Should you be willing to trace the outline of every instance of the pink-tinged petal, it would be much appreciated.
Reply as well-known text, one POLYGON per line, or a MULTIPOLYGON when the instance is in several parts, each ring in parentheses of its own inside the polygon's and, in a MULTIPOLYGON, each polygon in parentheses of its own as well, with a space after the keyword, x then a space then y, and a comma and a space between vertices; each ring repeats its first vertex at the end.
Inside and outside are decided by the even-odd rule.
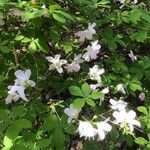
POLYGON ((53 57, 49 56, 44 58, 48 59, 47 60, 47 61, 52 62, 53 61, 53 57))

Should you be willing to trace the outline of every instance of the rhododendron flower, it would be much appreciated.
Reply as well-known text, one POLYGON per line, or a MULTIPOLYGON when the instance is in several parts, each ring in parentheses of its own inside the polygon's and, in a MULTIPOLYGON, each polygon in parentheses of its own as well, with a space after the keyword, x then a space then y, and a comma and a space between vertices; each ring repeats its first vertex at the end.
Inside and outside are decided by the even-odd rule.
POLYGON ((137 56, 134 55, 133 51, 130 51, 130 53, 128 55, 134 63, 134 61, 137 61, 137 56))
POLYGON ((29 80, 29 79, 31 75, 31 70, 29 69, 25 71, 19 70, 18 70, 14 73, 17 79, 15 80, 15 84, 18 85, 22 86, 23 87, 29 86, 34 87, 35 86, 35 82, 33 80, 29 80))
POLYGON ((84 54, 83 53, 82 59, 83 57, 85 61, 90 62, 88 61, 97 59, 98 56, 97 55, 100 51, 101 46, 102 45, 98 44, 98 40, 94 42, 91 42, 91 46, 89 45, 86 49, 87 52, 84 54))
POLYGON ((145 97, 145 93, 143 92, 142 91, 139 95, 139 99, 142 101, 144 101, 145 97))
POLYGON ((16 101, 21 97, 16 93, 12 94, 9 94, 6 99, 6 104, 9 104, 13 102, 11 101, 16 101))
POLYGON ((63 68, 67 69, 68 74, 70 72, 78 72, 79 71, 81 67, 80 68, 80 63, 83 63, 84 62, 82 58, 81 60, 82 55, 80 53, 79 55, 75 55, 74 58, 73 62, 70 64, 68 64, 63 68))
POLYGON ((98 122, 96 123, 98 130, 97 128, 98 137, 98 141, 100 141, 104 140, 107 133, 108 132, 110 132, 112 128, 112 126, 111 125, 106 122, 108 121, 100 121, 102 122, 98 122))
POLYGON ((110 105, 111 109, 116 110, 120 110, 118 111, 124 110, 127 106, 128 103, 121 100, 117 101, 113 100, 115 99, 110 99, 111 107, 110 105))
POLYGON ((136 115, 136 113, 132 110, 131 110, 128 112, 125 111, 127 110, 121 110, 123 111, 118 111, 120 112, 116 111, 114 112, 113 115, 116 120, 114 122, 115 124, 119 124, 121 128, 123 128, 132 132, 133 132, 134 128, 134 126, 136 126, 140 127, 140 123, 139 121, 135 119, 136 115))
POLYGON ((109 88, 107 87, 108 88, 104 88, 101 92, 104 94, 110 93, 109 92, 109 88))
POLYGON ((91 138, 95 139, 94 138, 94 136, 98 135, 97 134, 97 130, 94 128, 93 127, 91 123, 87 121, 79 121, 79 126, 77 130, 78 133, 79 131, 80 137, 85 137, 85 139, 88 138, 90 139, 91 138))
POLYGON ((126 94, 126 92, 124 88, 123 84, 118 84, 116 88, 117 88, 117 91, 119 91, 123 94, 126 94))
POLYGON ((89 75, 91 80, 95 80, 99 82, 100 84, 101 81, 101 77, 99 76, 105 72, 106 71, 102 68, 103 69, 98 69, 100 68, 96 65, 93 66, 93 67, 89 69, 89 75))
MULTIPOLYGON (((16 94, 20 96, 19 97, 26 101, 28 101, 28 100, 25 95, 24 91, 25 91, 24 87, 16 85, 12 86, 8 86, 9 91, 8 92, 9 95, 10 93, 9 97, 9 99, 11 95, 13 100, 14 94, 16 97, 16 94)), ((7 99, 7 98, 6 97, 6 99, 7 99)), ((18 99, 17 98, 17 100, 18 100, 18 99)))
POLYGON ((68 62, 66 60, 62 59, 59 58, 61 57, 58 53, 57 56, 56 54, 54 58, 50 56, 46 57, 47 60, 52 63, 49 67, 49 71, 50 70, 56 69, 60 74, 63 73, 62 65, 66 64, 68 62))
POLYGON ((96 34, 96 32, 94 28, 96 25, 96 23, 91 24, 89 23, 88 27, 89 28, 83 31, 79 31, 75 34, 78 38, 79 36, 79 41, 82 42, 86 40, 86 39, 91 40, 92 39, 94 34, 96 34))
POLYGON ((100 88, 100 84, 90 84, 90 86, 91 90, 95 91, 99 86, 100 88))
POLYGON ((79 114, 81 111, 81 109, 77 109, 73 108, 73 104, 70 104, 70 107, 65 109, 64 111, 66 115, 67 113, 67 116, 69 116, 68 120, 68 124, 70 124, 72 120, 73 119, 77 119, 79 115, 79 114))

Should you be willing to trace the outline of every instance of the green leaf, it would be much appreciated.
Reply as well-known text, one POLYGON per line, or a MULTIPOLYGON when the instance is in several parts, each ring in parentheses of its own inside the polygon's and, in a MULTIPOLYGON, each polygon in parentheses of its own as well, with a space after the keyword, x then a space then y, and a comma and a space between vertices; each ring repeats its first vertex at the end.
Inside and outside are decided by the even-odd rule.
POLYGON ((7 46, 4 46, 0 45, 0 51, 4 53, 8 53, 12 50, 7 46))
POLYGON ((88 96, 90 94, 91 90, 91 88, 88 83, 85 82, 82 86, 82 90, 85 96, 88 96))
POLYGON ((48 52, 49 50, 49 48, 47 44, 44 40, 38 38, 34 40, 34 41, 40 50, 45 51, 43 52, 48 52))
POLYGON ((72 51, 72 49, 73 49, 71 44, 70 43, 66 43, 68 44, 63 45, 63 47, 66 53, 68 53, 72 51))
POLYGON ((84 97, 84 95, 82 91, 79 87, 75 86, 70 86, 69 89, 70 94, 76 96, 84 97))
POLYGON ((15 144, 8 150, 30 150, 24 146, 25 145, 19 144, 15 144))
POLYGON ((25 37, 20 41, 23 43, 28 43, 32 41, 30 38, 25 37))
POLYGON ((42 128, 42 129, 46 131, 50 131, 55 128, 57 127, 58 121, 57 116, 55 115, 50 114, 50 115, 45 118, 44 121, 42 128))
POLYGON ((73 102, 73 107, 77 109, 78 109, 82 108, 85 104, 85 99, 83 98, 77 98, 79 99, 75 99, 73 102))
POLYGON ((53 29, 50 31, 50 35, 53 41, 54 40, 56 42, 58 42, 60 39, 60 35, 57 30, 53 29))
POLYGON ((103 99, 104 98, 104 94, 98 91, 94 91, 94 93, 93 91, 91 95, 89 95, 89 98, 96 99, 103 99))
POLYGON ((20 105, 21 106, 14 107, 12 111, 13 118, 21 117, 25 114, 25 110, 24 106, 20 105))
POLYGON ((32 126, 32 125, 30 121, 26 119, 18 119, 20 120, 16 120, 15 123, 16 126, 21 129, 23 128, 24 129, 33 127, 32 126))
POLYGON ((66 19, 60 14, 56 13, 53 13, 53 18, 57 21, 64 24, 65 22, 66 24, 66 19))
POLYGON ((56 148, 57 150, 57 148, 60 149, 61 148, 63 150, 65 137, 63 132, 61 128, 56 128, 56 129, 52 135, 52 138, 53 144, 56 148))
POLYGON ((31 52, 35 52, 37 49, 37 47, 34 41, 32 42, 31 42, 28 48, 31 52))
POLYGON ((43 148, 49 147, 51 141, 49 140, 51 139, 42 139, 38 142, 38 146, 42 149, 43 148))
POLYGON ((5 135, 3 142, 4 147, 5 145, 6 150, 10 148, 13 144, 13 141, 9 138, 6 136, 5 135))
POLYGON ((144 42, 148 37, 148 31, 146 30, 142 30, 132 35, 131 38, 135 39, 137 42, 141 42, 144 43, 144 42))
POLYGON ((149 142, 147 140, 142 137, 139 137, 135 139, 135 143, 137 143, 139 145, 145 145, 149 142))
POLYGON ((0 109, 0 120, 7 120, 8 119, 8 115, 6 111, 2 109, 0 109))
POLYGON ((137 107, 137 109, 138 111, 144 113, 142 114, 148 115, 148 111, 147 111, 146 107, 142 106, 141 106, 137 107))
POLYGON ((140 85, 136 83, 131 82, 129 85, 130 89, 135 92, 135 91, 140 90, 138 91, 142 91, 142 89, 141 85, 140 85))
POLYGON ((7 138, 11 139, 9 140, 13 140, 20 134, 18 133, 22 130, 19 128, 17 128, 19 127, 14 124, 11 124, 7 130, 6 133, 7 138))
POLYGON ((24 36, 22 35, 18 35, 20 36, 16 36, 15 40, 18 41, 19 41, 23 40, 24 36))
POLYGON ((88 99, 87 97, 86 102, 87 104, 93 107, 95 107, 95 103, 92 99, 88 99))
POLYGON ((75 20, 73 17, 72 15, 71 17, 71 15, 60 10, 56 10, 58 11, 53 11, 55 12, 62 15, 63 16, 68 19, 72 21, 76 21, 75 20))

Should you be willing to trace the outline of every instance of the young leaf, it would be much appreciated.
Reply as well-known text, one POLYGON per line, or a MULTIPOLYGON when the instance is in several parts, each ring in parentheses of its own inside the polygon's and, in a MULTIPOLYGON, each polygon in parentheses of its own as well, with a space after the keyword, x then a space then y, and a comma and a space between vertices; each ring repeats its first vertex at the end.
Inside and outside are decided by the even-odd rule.
POLYGON ((95 107, 95 103, 92 99, 88 99, 87 97, 86 102, 87 104, 93 107, 95 107))
POLYGON ((70 94, 76 96, 84 97, 84 95, 82 91, 79 87, 75 86, 70 86, 69 89, 70 94))
POLYGON ((79 99, 75 99, 73 102, 73 107, 77 109, 82 108, 85 104, 85 99, 83 98, 77 98, 79 99))
POLYGON ((91 91, 91 87, 89 86, 90 85, 85 82, 82 86, 82 90, 85 96, 88 96, 89 95, 91 91))

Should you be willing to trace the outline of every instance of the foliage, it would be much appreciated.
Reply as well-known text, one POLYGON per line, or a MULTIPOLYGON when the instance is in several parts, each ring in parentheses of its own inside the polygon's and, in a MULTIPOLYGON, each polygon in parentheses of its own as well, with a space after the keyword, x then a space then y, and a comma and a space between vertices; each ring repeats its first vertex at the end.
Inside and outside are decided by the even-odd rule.
MULTIPOLYGON (((150 38, 150 4, 149 0, 140 0, 135 4, 130 0, 126 0, 122 5, 120 0, 22 0, 0 0, 0 92, 0 149, 5 150, 55 150, 80 149, 106 150, 127 149, 150 149, 150 85, 150 54, 149 50, 150 38), (136 127, 133 133, 122 128, 120 124, 117 125, 112 121, 113 117, 109 101, 110 99, 121 100, 128 103, 128 108, 137 112, 137 120, 141 122, 141 127, 136 127), (106 136, 103 142, 97 140, 98 133, 95 139, 86 140, 76 132, 81 120, 89 121, 96 130, 98 130, 97 122, 106 121, 112 125, 111 133, 106 136), (10 85, 16 84, 16 79, 14 73, 18 70, 27 70, 29 69, 32 73, 31 77, 19 85, 23 87, 27 99, 19 98, 7 104, 6 100, 10 94, 8 89, 10 85), (88 47, 92 48, 93 44, 91 40, 95 41, 98 40, 95 59, 77 63, 75 54, 83 54, 88 53, 88 47), (96 33, 92 35, 92 39, 88 37, 85 41, 80 41, 79 36, 79 32, 86 34, 89 22, 96 33), (72 103, 75 110, 81 110, 71 118, 71 123, 68 125, 68 117, 64 110, 72 103), (97 73, 104 67, 105 73, 100 73, 98 79, 92 76, 88 71, 95 65, 99 66, 97 73), (75 67, 74 71, 70 72, 62 65, 65 65, 64 59, 75 67), (45 58, 50 56, 54 58, 58 53, 61 57, 56 65, 52 58, 45 58), (37 84, 33 86, 26 83, 33 80, 37 84), (95 91, 90 86, 99 84, 95 91), (95 27, 92 23, 96 23, 95 27), (61 72, 57 72, 60 68, 61 72)), ((18 91, 14 94, 18 95, 18 91)))

